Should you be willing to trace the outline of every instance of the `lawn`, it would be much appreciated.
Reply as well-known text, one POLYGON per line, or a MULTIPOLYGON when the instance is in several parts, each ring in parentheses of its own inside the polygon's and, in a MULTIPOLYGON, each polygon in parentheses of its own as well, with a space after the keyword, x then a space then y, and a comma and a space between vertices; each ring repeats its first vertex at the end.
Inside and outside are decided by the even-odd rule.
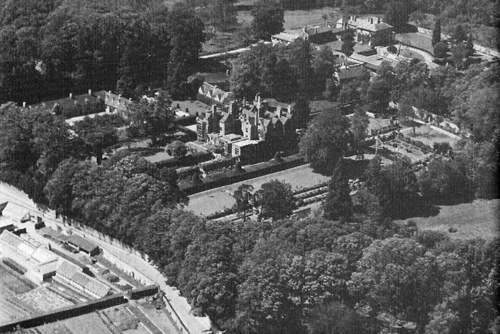
POLYGON ((323 15, 333 13, 334 15, 333 19, 329 18, 328 21, 337 21, 341 16, 337 9, 327 7, 319 9, 305 10, 285 11, 284 20, 284 29, 293 29, 300 28, 306 25, 319 24, 324 24, 323 15))
POLYGON ((415 47, 426 51, 433 54, 433 50, 432 41, 431 37, 420 33, 397 33, 396 36, 396 40, 400 41, 403 44, 415 47))
POLYGON ((498 235, 498 228, 497 224, 499 215, 499 210, 500 200, 477 200, 471 203, 466 203, 449 206, 440 206, 440 211, 438 216, 422 218, 422 217, 407 219, 414 221, 417 225, 419 229, 431 230, 444 232, 453 238, 462 239, 467 239, 479 237, 486 239, 491 239, 498 235), (454 228, 458 231, 454 233, 449 233, 449 228, 454 228))
POLYGON ((391 125, 389 119, 379 118, 374 118, 370 117, 369 120, 368 130, 370 131, 371 130, 378 129, 391 125))
POLYGON ((262 184, 275 179, 286 182, 291 184, 293 190, 302 187, 312 186, 329 180, 329 178, 314 172, 308 165, 301 166, 274 173, 226 186, 195 194, 189 197, 189 204, 186 208, 197 214, 207 215, 232 207, 235 201, 232 195, 239 185, 244 184, 248 184, 253 186, 255 190, 259 190, 262 184))
POLYGON ((432 147, 435 142, 447 142, 453 147, 458 141, 458 139, 454 138, 443 133, 433 129, 426 125, 422 125, 415 128, 415 134, 414 136, 412 128, 405 128, 400 131, 414 140, 422 141, 423 143, 432 147))

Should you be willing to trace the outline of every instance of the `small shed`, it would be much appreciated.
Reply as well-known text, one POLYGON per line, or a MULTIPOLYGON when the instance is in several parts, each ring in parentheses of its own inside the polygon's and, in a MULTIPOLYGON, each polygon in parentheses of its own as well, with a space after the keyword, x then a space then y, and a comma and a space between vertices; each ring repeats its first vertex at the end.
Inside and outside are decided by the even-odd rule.
POLYGON ((99 247, 93 243, 86 239, 78 235, 74 234, 68 239, 68 243, 73 246, 79 249, 79 250, 89 254, 91 256, 93 256, 99 254, 99 247))

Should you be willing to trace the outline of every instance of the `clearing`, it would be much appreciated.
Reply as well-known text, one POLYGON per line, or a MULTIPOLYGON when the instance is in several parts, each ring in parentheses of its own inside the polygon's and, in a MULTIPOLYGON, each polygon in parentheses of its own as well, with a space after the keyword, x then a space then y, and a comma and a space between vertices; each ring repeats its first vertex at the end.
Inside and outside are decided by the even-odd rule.
POLYGON ((437 130, 433 129, 427 125, 415 126, 415 135, 413 134, 413 130, 411 127, 402 129, 401 132, 414 140, 420 141, 423 143, 432 147, 435 142, 448 142, 452 148, 457 143, 459 139, 453 137, 437 130))
POLYGON ((437 216, 424 218, 420 217, 407 219, 415 222, 419 229, 431 230, 444 232, 453 238, 460 239, 469 239, 479 237, 486 239, 491 239, 498 236, 498 228, 497 224, 498 220, 500 200, 497 199, 493 200, 476 200, 471 203, 465 203, 449 206, 439 206, 440 211, 437 216), (449 228, 454 228, 458 231, 454 233, 449 233, 449 228))

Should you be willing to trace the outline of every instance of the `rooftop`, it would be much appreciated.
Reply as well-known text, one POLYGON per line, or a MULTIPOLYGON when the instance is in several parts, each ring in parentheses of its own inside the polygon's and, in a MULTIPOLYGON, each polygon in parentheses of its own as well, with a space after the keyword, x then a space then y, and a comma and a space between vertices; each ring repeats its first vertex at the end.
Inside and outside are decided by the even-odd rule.
POLYGON ((90 252, 97 248, 98 246, 86 239, 76 234, 72 234, 68 240, 68 242, 73 244, 79 247, 88 252, 90 252))

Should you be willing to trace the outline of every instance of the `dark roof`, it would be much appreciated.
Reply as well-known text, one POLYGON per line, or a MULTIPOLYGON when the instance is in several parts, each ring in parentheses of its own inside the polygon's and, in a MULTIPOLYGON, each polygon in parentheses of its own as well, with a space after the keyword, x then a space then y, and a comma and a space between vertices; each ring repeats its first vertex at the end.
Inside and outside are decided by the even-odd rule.
POLYGON ((68 97, 59 99, 42 102, 35 106, 43 106, 49 109, 53 109, 57 103, 63 110, 67 111, 75 109, 79 106, 82 106, 86 104, 95 104, 100 100, 104 102, 104 92, 102 92, 87 94, 73 95, 72 97, 68 97))
POLYGON ((87 252, 90 252, 99 247, 95 245, 95 244, 80 236, 75 234, 73 234, 68 240, 68 242, 72 244, 77 246, 87 252))
POLYGON ((7 202, 0 204, 0 215, 2 215, 2 213, 6 206, 7 206, 8 202, 7 202))
POLYGON ((357 78, 367 74, 366 70, 363 66, 359 65, 355 66, 348 67, 337 69, 339 80, 347 80, 357 78))

